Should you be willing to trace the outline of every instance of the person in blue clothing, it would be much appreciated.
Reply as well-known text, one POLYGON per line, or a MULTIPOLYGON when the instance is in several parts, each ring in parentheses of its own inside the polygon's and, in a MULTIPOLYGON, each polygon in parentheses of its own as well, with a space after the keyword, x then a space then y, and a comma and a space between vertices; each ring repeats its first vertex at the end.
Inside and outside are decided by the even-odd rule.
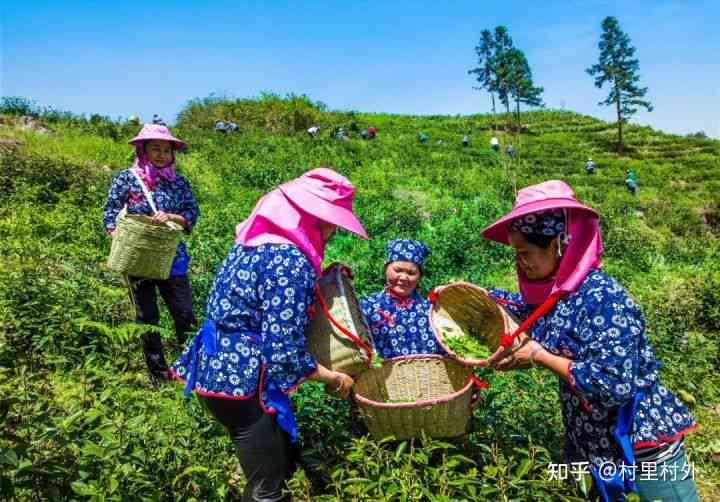
POLYGON ((585 166, 587 174, 593 174, 596 166, 592 159, 593 158, 588 158, 588 159, 585 166))
POLYGON ((628 170, 626 174, 625 182, 628 190, 632 195, 636 195, 638 187, 637 178, 636 173, 632 170, 628 170))
MULTIPOLYGON (((103 222, 108 234, 113 237, 118 215, 124 207, 128 214, 150 214, 156 222, 172 221, 182 226, 186 234, 190 234, 198 219, 199 209, 187 179, 175 171, 175 151, 187 147, 184 142, 172 136, 166 125, 146 124, 137 136, 128 142, 136 147, 136 157, 133 166, 120 172, 113 178, 103 213, 103 222), (147 199, 143 185, 152 200, 147 199)), ((189 258, 185 242, 179 242, 169 279, 162 280, 128 277, 131 296, 136 312, 136 321, 141 324, 158 325, 160 316, 157 303, 157 291, 161 295, 167 306, 173 319, 178 343, 184 343, 187 333, 193 329, 196 323, 192 308, 192 295, 188 275, 189 258)), ((151 382, 155 385, 169 378, 168 368, 164 355, 160 334, 155 331, 148 331, 142 336, 144 356, 150 375, 151 382)))
POLYGON ((490 291, 497 301, 525 321, 518 331, 521 343, 514 349, 510 338, 489 360, 491 365, 502 370, 521 369, 536 365, 549 369, 559 376, 559 390, 565 433, 565 462, 578 462, 588 466, 600 495, 607 501, 623 500, 625 492, 636 491, 643 501, 660 500, 697 501, 695 486, 684 456, 683 437, 698 426, 684 405, 661 381, 658 372, 660 365, 645 335, 645 321, 639 307, 619 282, 602 271, 600 259, 603 249, 597 212, 577 201, 570 187, 561 181, 549 181, 520 190, 513 211, 483 230, 483 237, 514 247, 520 293, 510 293, 495 289, 490 291), (673 478, 642 479, 640 473, 671 470, 683 474, 673 478))
POLYGON ((316 282, 320 275, 325 245, 339 226, 367 239, 364 229, 352 212, 353 186, 348 180, 331 169, 317 168, 273 190, 260 199, 249 218, 237 226, 235 243, 218 270, 208 298, 203 326, 172 366, 173 377, 184 383, 186 396, 193 392, 200 396, 213 416, 226 427, 234 444, 247 481, 242 500, 251 501, 288 500, 282 490, 295 468, 293 449, 297 436, 297 428, 288 395, 307 379, 324 382, 328 391, 346 398, 354 381, 349 375, 326 369, 305 349, 305 332, 314 303, 316 282))
POLYGON ((167 126, 166 122, 157 114, 155 114, 153 115, 152 124, 156 125, 167 126))
POLYGON ((385 266, 386 285, 384 289, 374 294, 361 298, 360 307, 369 329, 377 354, 384 359, 419 354, 444 354, 433 334, 428 319, 430 307, 429 301, 418 293, 416 289, 422 274, 423 263, 430 253, 429 248, 420 241, 397 239, 388 242, 385 266))

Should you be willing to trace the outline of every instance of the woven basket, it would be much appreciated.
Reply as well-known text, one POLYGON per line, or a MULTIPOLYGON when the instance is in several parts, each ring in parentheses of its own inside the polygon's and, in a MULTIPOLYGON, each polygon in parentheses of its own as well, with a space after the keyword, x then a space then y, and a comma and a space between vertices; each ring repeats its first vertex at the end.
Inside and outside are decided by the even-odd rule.
POLYGON ((155 279, 168 279, 178 244, 182 237, 182 227, 172 222, 162 223, 153 223, 150 217, 142 215, 128 215, 123 212, 117 218, 116 227, 107 264, 110 269, 130 276, 155 279))
POLYGON ((446 339, 455 336, 471 336, 481 343, 487 346, 492 354, 499 348, 502 334, 512 334, 518 327, 517 321, 494 301, 485 290, 473 284, 462 282, 455 282, 435 289, 432 295, 433 304, 430 313, 430 321, 433 332, 441 345, 448 353, 452 357, 465 364, 474 365, 484 364, 486 360, 466 358, 454 353, 447 345, 446 339))
POLYGON ((349 277, 343 271, 344 267, 338 264, 330 267, 320 279, 315 306, 315 315, 305 333, 307 350, 313 355, 320 364, 331 370, 354 376, 364 371, 369 367, 372 355, 367 328, 349 277))
POLYGON ((436 438, 460 436, 465 433, 467 422, 471 414, 471 402, 474 386, 470 379, 472 369, 451 359, 435 355, 419 355, 387 359, 380 368, 373 368, 361 374, 356 380, 354 386, 355 398, 370 433, 376 439, 392 436, 399 440, 425 435, 436 438))

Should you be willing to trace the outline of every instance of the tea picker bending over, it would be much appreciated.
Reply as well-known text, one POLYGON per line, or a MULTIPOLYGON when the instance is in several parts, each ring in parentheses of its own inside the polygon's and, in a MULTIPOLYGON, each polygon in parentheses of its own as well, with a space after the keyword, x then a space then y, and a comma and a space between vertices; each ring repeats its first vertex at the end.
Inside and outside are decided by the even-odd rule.
POLYGON ((288 395, 307 379, 325 382, 327 390, 347 397, 353 382, 350 376, 323 368, 305 349, 305 332, 309 319, 309 309, 314 305, 316 280, 319 276, 326 242, 333 236, 338 226, 367 239, 364 229, 352 212, 353 186, 346 178, 327 168, 317 168, 271 191, 259 200, 249 218, 237 226, 236 243, 220 266, 209 294, 204 325, 173 365, 172 371, 176 378, 185 383, 185 393, 194 392, 203 399, 212 415, 226 427, 234 443, 247 483, 242 500, 286 500, 281 491, 295 469, 292 443, 296 440, 297 430, 288 395))
POLYGON ((422 274, 422 265, 431 252, 426 245, 416 240, 397 239, 388 242, 385 266, 386 285, 383 290, 361 299, 360 306, 369 328, 378 355, 384 359, 419 354, 445 354, 432 332, 428 318, 431 303, 416 291, 417 286, 422 274))
POLYGON ((621 500, 629 490, 638 491, 642 500, 697 500, 692 478, 641 479, 641 464, 651 464, 660 473, 662 469, 687 470, 683 446, 683 436, 698 426, 685 407, 661 382, 658 374, 659 364, 645 336, 645 321, 639 307, 620 284, 601 270, 600 257, 603 251, 598 213, 577 201, 571 188, 562 181, 549 181, 520 190, 512 211, 482 231, 484 237, 514 247, 520 294, 494 290, 490 293, 522 319, 541 314, 527 329, 530 338, 521 335, 521 347, 512 349, 500 349, 490 359, 492 365, 503 370, 519 369, 537 365, 550 369, 560 377, 560 398, 565 429, 566 462, 588 462, 597 489, 605 500, 621 500), (621 469, 622 464, 637 467, 634 483, 630 473, 621 469))
MULTIPOLYGON (((128 142, 136 147, 136 157, 132 167, 122 171, 113 178, 108 194, 103 216, 104 225, 109 235, 114 235, 117 218, 122 209, 126 208, 128 214, 139 214, 152 215, 155 222, 173 221, 184 228, 185 233, 190 234, 199 217, 199 210, 188 181, 175 171, 175 151, 187 147, 184 142, 172 136, 168 128, 162 125, 146 124, 135 138, 128 142), (150 203, 144 195, 143 183, 157 210, 154 214, 150 203)), ((136 313, 136 321, 141 324, 158 325, 160 316, 156 296, 158 290, 168 308, 174 323, 178 343, 184 343, 187 332, 192 330, 196 322, 192 309, 192 296, 187 272, 190 258, 184 242, 179 242, 169 278, 164 280, 129 277, 128 281, 136 313)), ((160 333, 148 331, 142 337, 145 359, 153 384, 169 379, 168 368, 164 355, 160 333)))

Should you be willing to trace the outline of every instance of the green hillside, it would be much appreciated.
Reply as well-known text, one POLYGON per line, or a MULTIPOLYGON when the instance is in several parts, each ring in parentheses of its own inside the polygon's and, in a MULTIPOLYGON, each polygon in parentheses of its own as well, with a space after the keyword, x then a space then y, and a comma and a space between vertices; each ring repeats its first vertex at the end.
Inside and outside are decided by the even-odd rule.
MULTIPOLYGON (((266 98, 258 102, 193 101, 179 116, 177 134, 190 144, 189 152, 178 157, 179 170, 190 179, 203 214, 189 243, 195 311, 201 314, 214 271, 232 244, 235 225, 247 216, 259 196, 279 183, 318 165, 333 166, 357 185, 356 209, 371 238, 367 242, 342 233, 329 245, 326 261, 340 260, 352 266, 360 294, 381 289, 385 241, 393 237, 416 237, 433 248, 421 289, 459 278, 481 285, 516 289, 512 252, 482 239, 479 231, 510 208, 517 188, 549 179, 565 179, 583 201, 601 212, 606 270, 622 282, 641 305, 648 321, 648 335, 663 365, 662 377, 671 389, 696 402, 692 410, 702 429, 688 436, 687 449, 700 492, 709 501, 720 497, 720 142, 669 135, 646 127, 628 126, 625 157, 614 154, 614 125, 567 111, 524 112, 522 133, 497 132, 502 145, 512 141, 518 156, 513 160, 489 150, 493 119, 487 115, 452 117, 329 112, 303 98, 288 101, 266 98), (379 136, 373 141, 332 139, 332 127, 376 126, 379 136), (215 134, 210 126, 216 118, 235 119, 242 130, 236 135, 215 134), (623 180, 629 168, 638 173, 638 196, 629 194, 623 180), (320 137, 313 140, 302 131, 314 122, 322 126, 320 137), (585 174, 584 163, 591 156, 598 166, 594 175, 585 174), (427 145, 415 140, 421 130, 430 135, 427 145), (460 139, 469 132, 472 146, 463 149, 460 139)), ((133 154, 126 142, 138 127, 97 117, 89 120, 47 112, 29 124, 13 114, 0 114, 0 499, 35 500, 224 500, 244 484, 225 431, 205 413, 196 398, 184 402, 179 386, 169 385, 156 392, 148 384, 131 307, 119 276, 103 267, 110 247, 102 225, 102 208, 112 174, 128 166, 133 154)), ((298 500, 367 500, 584 500, 582 485, 549 480, 548 462, 562 462, 563 433, 555 377, 548 372, 481 373, 491 386, 483 395, 467 436, 461 440, 379 443, 349 434, 346 404, 326 396, 318 385, 303 385, 294 397, 307 467, 296 474, 291 487, 298 500)), ((174 357, 169 318, 161 326, 174 357)))

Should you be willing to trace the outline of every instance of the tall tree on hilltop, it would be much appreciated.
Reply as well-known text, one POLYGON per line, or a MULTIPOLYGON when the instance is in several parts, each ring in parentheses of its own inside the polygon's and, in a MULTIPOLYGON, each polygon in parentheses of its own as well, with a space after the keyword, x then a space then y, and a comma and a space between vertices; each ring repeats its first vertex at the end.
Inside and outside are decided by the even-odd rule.
POLYGON ((494 34, 495 72, 495 87, 500 101, 505 105, 508 115, 510 111, 510 82, 514 69, 512 65, 512 61, 508 54, 514 47, 513 42, 506 27, 502 26, 496 26, 494 34))
POLYGON ((506 61, 505 65, 508 73, 508 91, 509 97, 515 101, 516 109, 516 120, 520 123, 520 104, 522 103, 528 106, 543 106, 543 102, 541 96, 544 91, 543 87, 536 87, 534 84, 530 67, 526 57, 522 51, 516 48, 512 48, 505 53, 504 57, 506 61))
POLYGON ((618 136, 618 152, 622 153, 624 147, 623 140, 623 125, 641 106, 649 111, 653 110, 652 104, 648 101, 643 99, 647 92, 648 87, 639 87, 639 60, 634 57, 636 49, 631 44, 629 36, 621 30, 617 19, 611 16, 603 19, 602 26, 603 31, 598 47, 600 51, 599 62, 586 70, 588 74, 595 77, 595 87, 602 88, 606 82, 611 86, 609 94, 606 99, 597 104, 606 106, 615 105, 617 114, 618 136))
POLYGON ((476 74, 476 80, 480 85, 474 89, 487 91, 491 97, 491 101, 493 117, 493 124, 495 124, 495 115, 496 111, 495 96, 496 87, 495 46, 492 34, 490 30, 486 29, 481 32, 479 45, 474 48, 478 58, 478 67, 467 71, 470 74, 476 74))

